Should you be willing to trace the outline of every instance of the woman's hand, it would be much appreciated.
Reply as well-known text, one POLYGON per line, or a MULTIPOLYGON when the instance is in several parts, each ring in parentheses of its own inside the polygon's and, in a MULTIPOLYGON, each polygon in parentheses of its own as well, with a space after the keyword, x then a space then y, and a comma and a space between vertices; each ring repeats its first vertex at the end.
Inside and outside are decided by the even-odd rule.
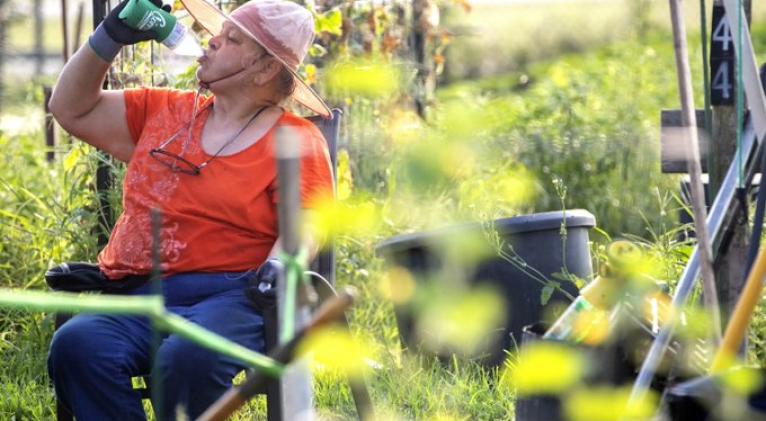
MULTIPOLYGON (((154 31, 141 31, 133 28, 126 24, 123 20, 118 17, 120 13, 130 1, 137 1, 135 0, 124 0, 109 12, 103 22, 104 28, 109 36, 116 42, 125 45, 129 45, 144 41, 155 39, 157 35, 154 31)), ((155 5, 161 8, 167 12, 171 11, 171 5, 163 5, 162 0, 149 0, 155 5)))

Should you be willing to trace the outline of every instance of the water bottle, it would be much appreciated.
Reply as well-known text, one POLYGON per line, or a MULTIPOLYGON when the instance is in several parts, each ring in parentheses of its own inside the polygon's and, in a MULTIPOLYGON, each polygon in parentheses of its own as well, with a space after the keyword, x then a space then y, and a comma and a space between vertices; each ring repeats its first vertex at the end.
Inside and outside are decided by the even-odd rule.
POLYGON ((642 253, 640 249, 628 241, 617 241, 610 244, 607 254, 609 260, 601 269, 601 274, 581 290, 579 295, 544 335, 543 339, 568 340, 575 342, 582 342, 589 334, 591 329, 613 318, 607 314, 624 296, 626 283, 628 279, 635 277, 635 273, 640 267, 636 264, 642 259, 642 253), (585 321, 585 326, 580 322, 585 321))
POLYGON ((168 47, 176 54, 192 56, 201 56, 203 52, 194 34, 173 15, 156 6, 149 0, 131 0, 119 14, 119 18, 125 21, 127 25, 137 30, 155 32, 157 36, 157 41, 168 47))
POLYGON ((589 321, 594 324, 600 322, 601 317, 606 315, 605 310, 607 310, 613 305, 614 291, 614 284, 608 278, 601 276, 597 276, 594 280, 583 288, 578 296, 546 332, 543 337, 544 339, 581 341, 589 334, 588 330, 580 328, 577 332, 578 320, 588 316, 592 316, 589 321))

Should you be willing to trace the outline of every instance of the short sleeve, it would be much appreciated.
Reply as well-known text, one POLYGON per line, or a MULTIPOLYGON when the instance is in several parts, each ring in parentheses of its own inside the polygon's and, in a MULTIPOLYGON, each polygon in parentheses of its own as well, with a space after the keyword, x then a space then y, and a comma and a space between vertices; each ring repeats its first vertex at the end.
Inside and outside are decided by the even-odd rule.
MULTIPOLYGON (((310 121, 304 120, 305 124, 295 127, 297 133, 301 134, 300 190, 302 208, 312 208, 318 206, 321 202, 334 198, 334 177, 327 143, 319 130, 310 121)), ((271 189, 273 193, 272 197, 275 205, 279 200, 277 181, 275 180, 271 189)))
POLYGON ((159 116, 176 115, 185 116, 191 114, 195 95, 194 91, 186 91, 164 88, 136 88, 123 90, 126 112, 126 118, 129 130, 134 144, 138 144, 140 140, 145 126, 150 118, 164 118, 159 116))
POLYGON ((124 90, 124 98, 126 110, 126 118, 130 134, 134 144, 138 143, 145 124, 147 115, 149 90, 145 88, 138 88, 136 89, 128 89, 124 90))
POLYGON ((319 130, 312 126, 311 135, 305 142, 301 162, 301 199, 303 207, 308 208, 314 207, 319 203, 324 200, 332 199, 334 195, 334 180, 331 161, 326 141, 319 130))

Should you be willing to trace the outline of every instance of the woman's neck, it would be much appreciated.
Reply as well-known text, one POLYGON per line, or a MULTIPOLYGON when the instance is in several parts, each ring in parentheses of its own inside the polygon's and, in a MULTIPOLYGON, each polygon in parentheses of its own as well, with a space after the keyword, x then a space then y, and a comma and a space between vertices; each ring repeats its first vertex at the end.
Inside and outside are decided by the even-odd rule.
POLYGON ((241 94, 227 95, 216 93, 213 105, 211 117, 218 121, 225 122, 234 123, 248 120, 256 112, 261 109, 275 104, 262 98, 255 96, 248 97, 247 93, 241 94))

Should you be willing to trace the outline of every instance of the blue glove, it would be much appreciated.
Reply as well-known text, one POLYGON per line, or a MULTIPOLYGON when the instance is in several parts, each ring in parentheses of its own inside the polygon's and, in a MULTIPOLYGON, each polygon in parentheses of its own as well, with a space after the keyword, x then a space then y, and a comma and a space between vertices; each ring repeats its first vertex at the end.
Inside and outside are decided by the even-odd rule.
MULTIPOLYGON (((118 16, 130 0, 124 0, 109 12, 103 22, 104 28, 111 39, 118 43, 125 45, 129 45, 148 40, 155 39, 157 35, 154 31, 143 31, 137 30, 129 26, 118 16)), ((163 5, 162 0, 149 0, 155 5, 168 12, 172 11, 170 5, 163 5)))

